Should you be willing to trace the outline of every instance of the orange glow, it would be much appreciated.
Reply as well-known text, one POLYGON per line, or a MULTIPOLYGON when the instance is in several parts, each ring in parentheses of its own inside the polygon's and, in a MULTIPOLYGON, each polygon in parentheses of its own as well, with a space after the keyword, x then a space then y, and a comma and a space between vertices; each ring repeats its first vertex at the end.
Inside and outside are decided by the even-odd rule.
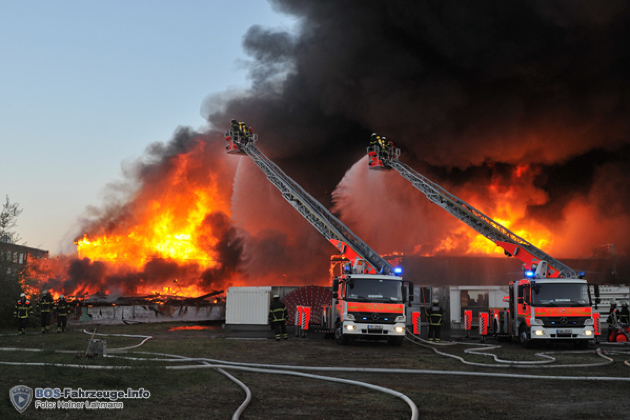
MULTIPOLYGON (((125 275, 131 273, 135 275, 133 289, 136 294, 173 295, 197 297, 209 292, 198 285, 201 273, 216 266, 218 262, 214 247, 219 242, 218 233, 213 231, 213 223, 207 219, 211 215, 220 213, 230 217, 230 202, 221 194, 216 176, 203 169, 203 142, 199 141, 196 147, 190 152, 173 157, 169 171, 161 176, 154 184, 145 184, 135 195, 132 202, 124 209, 128 214, 116 220, 115 226, 104 232, 93 232, 99 229, 106 230, 101 226, 75 241, 79 259, 87 259, 91 262, 103 262, 108 274, 125 275), (179 270, 178 278, 167 278, 166 270, 151 272, 160 279, 146 279, 147 265, 157 261, 164 265, 171 264, 172 270, 179 270), (182 275, 181 270, 187 271, 182 275)), ((81 291, 95 294, 96 288, 87 287, 81 291)))
MULTIPOLYGON (((500 179, 496 176, 485 191, 477 191, 473 198, 463 198, 496 222, 542 250, 547 250, 554 244, 554 234, 547 228, 529 219, 526 213, 528 205, 544 203, 547 199, 546 195, 532 185, 533 178, 537 173, 527 165, 518 165, 514 170, 510 179, 500 179)), ((471 255, 489 255, 504 256, 504 250, 470 227, 462 223, 455 231, 449 232, 432 254, 447 253, 453 253, 471 255)), ((469 190, 464 192, 470 196, 469 190)))
POLYGON ((196 325, 194 326, 181 326, 173 327, 169 328, 169 332, 175 331, 179 331, 198 330, 206 330, 211 328, 207 326, 202 326, 196 325))

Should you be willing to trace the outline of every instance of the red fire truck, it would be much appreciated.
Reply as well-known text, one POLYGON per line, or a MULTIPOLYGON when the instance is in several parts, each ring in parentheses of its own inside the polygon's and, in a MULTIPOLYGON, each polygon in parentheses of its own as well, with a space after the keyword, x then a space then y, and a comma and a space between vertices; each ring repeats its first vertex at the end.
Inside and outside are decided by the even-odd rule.
POLYGON ((257 135, 229 130, 225 134, 227 154, 248 155, 264 173, 272 184, 281 191, 283 197, 349 261, 344 266, 343 273, 332 280, 332 302, 324 308, 321 326, 327 337, 334 336, 338 344, 348 344, 355 338, 384 339, 393 345, 401 345, 406 332, 406 322, 405 303, 410 303, 413 299, 413 284, 402 279, 400 270, 392 265, 372 249, 269 159, 256 147, 257 135))
MULTIPOLYGON (((436 204, 502 248, 507 256, 514 256, 522 261, 525 273, 524 279, 510 283, 510 295, 504 299, 510 304, 506 310, 493 310, 488 332, 502 338, 517 337, 524 346, 529 346, 534 340, 569 341, 580 347, 586 346, 599 330, 591 310, 593 304, 588 284, 582 273, 578 273, 507 229, 472 206, 460 199, 400 161, 400 149, 393 147, 382 148, 377 145, 368 146, 369 168, 376 170, 395 170, 427 196, 430 201, 436 204)), ((599 303, 598 287, 595 286, 595 304, 599 303)))

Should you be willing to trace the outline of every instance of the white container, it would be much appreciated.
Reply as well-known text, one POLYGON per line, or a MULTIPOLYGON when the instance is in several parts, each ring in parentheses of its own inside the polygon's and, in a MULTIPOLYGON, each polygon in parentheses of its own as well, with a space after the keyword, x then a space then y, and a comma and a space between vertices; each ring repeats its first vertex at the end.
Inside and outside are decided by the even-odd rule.
POLYGON ((226 298, 226 324, 267 325, 270 301, 272 288, 268 286, 262 287, 231 287, 227 289, 226 298))

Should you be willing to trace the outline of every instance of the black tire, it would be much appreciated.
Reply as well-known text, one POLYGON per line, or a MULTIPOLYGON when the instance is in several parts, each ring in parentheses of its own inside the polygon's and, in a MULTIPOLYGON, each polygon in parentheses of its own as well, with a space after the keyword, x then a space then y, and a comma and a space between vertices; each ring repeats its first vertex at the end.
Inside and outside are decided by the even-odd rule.
POLYGON ((405 337, 399 336, 394 336, 392 337, 388 337, 387 340, 388 344, 392 345, 393 346, 401 346, 403 342, 403 338, 405 337))
POLYGON ((336 343, 340 345, 345 345, 349 344, 350 340, 350 337, 342 332, 342 328, 340 323, 338 323, 335 328, 334 335, 336 343))
POLYGON ((519 330, 519 340, 523 348, 530 348, 531 346, 531 338, 530 333, 528 328, 524 326, 521 326, 519 330))

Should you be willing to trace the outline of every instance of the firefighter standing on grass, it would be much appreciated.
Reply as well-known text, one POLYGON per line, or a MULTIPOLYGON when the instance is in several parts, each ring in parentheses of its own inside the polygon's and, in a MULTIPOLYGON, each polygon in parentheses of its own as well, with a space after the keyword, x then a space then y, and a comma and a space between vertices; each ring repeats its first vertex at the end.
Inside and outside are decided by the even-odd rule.
POLYGON ((283 302, 281 302, 278 295, 274 295, 270 307, 268 319, 272 326, 275 334, 276 341, 280 341, 281 338, 287 341, 288 337, 286 326, 286 321, 288 318, 288 312, 286 307, 283 302))
POLYGON ((21 293, 20 298, 16 304, 14 312, 14 317, 18 319, 18 331, 20 335, 24 335, 26 333, 26 329, 28 322, 29 317, 31 310, 31 306, 30 302, 26 297, 24 293, 21 293))
POLYGON ((440 307, 438 298, 432 301, 432 306, 428 309, 427 314, 429 325, 429 341, 439 343, 441 340, 441 328, 443 317, 443 309, 440 307))
POLYGON ((45 290, 44 290, 40 299, 38 302, 38 309, 40 313, 41 319, 41 334, 49 332, 51 316, 51 312, 54 306, 54 302, 50 294, 45 290))
POLYGON ((61 295, 55 306, 55 308, 57 319, 57 333, 65 332, 65 330, 67 323, 67 319, 69 311, 69 303, 65 299, 63 295, 61 295))

